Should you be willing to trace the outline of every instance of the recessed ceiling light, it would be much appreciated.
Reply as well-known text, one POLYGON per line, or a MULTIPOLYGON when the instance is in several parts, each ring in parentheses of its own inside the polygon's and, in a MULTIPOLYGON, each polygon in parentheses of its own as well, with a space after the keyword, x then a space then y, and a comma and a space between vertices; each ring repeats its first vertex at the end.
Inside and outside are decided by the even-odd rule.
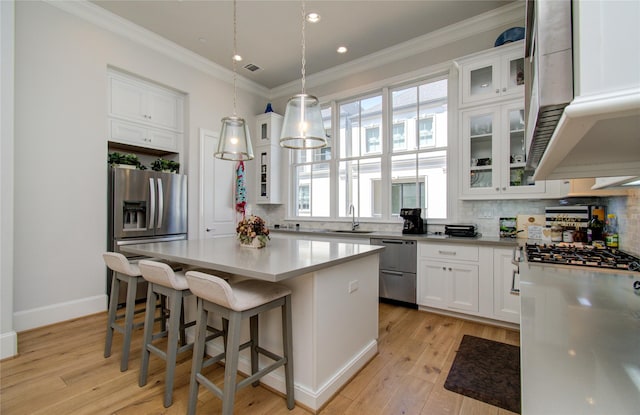
POLYGON ((343 54, 347 52, 348 50, 346 46, 340 46, 337 48, 337 52, 341 54, 343 54))
POLYGON ((321 17, 318 13, 314 12, 308 12, 306 16, 306 20, 311 23, 316 23, 320 21, 321 17))
POLYGON ((235 61, 238 62, 242 61, 242 56, 238 54, 236 54, 231 58, 235 61))

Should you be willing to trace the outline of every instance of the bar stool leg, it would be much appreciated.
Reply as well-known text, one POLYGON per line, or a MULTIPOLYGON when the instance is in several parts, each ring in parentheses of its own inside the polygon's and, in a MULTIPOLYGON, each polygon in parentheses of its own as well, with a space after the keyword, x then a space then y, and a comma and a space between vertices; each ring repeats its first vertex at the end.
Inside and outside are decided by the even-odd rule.
POLYGON ((168 340, 166 358, 166 367, 165 388, 164 405, 167 409, 172 403, 172 395, 176 362, 180 328, 180 323, 182 319, 182 292, 175 291, 169 295, 169 304, 170 312, 168 334, 168 340))
POLYGON ((223 396, 222 415, 233 415, 233 410, 236 391, 236 381, 239 355, 241 320, 241 312, 230 312, 229 319, 229 329, 227 343, 227 347, 225 363, 224 389, 223 396))
POLYGON ((185 325, 185 316, 184 297, 181 292, 181 294, 182 298, 180 308, 180 346, 183 346, 187 344, 185 325))
POLYGON ((295 405, 293 379, 293 352, 292 329, 291 296, 287 295, 285 298, 284 304, 282 308, 282 322, 283 344, 283 354, 286 359, 285 368, 285 378, 287 401, 287 409, 292 410, 295 405))
POLYGON ((197 380, 197 376, 202 369, 205 350, 205 344, 207 320, 207 313, 204 309, 202 300, 198 298, 197 303, 196 329, 195 340, 192 358, 192 366, 190 378, 190 384, 187 415, 194 415, 196 410, 199 384, 197 380))
POLYGON ((120 283, 119 279, 117 277, 116 272, 113 272, 111 287, 111 293, 109 301, 109 305, 107 327, 106 337, 105 344, 104 357, 107 358, 111 355, 111 350, 114 331, 113 326, 116 320, 118 296, 119 291, 120 283))
MULTIPOLYGON (((259 324, 258 315, 250 316, 250 332, 251 348, 250 346, 251 354, 251 371, 252 375, 258 372, 259 368, 258 366, 259 358, 258 354, 259 340, 259 324)), ((253 387, 257 387, 261 381, 257 380, 251 384, 253 387)))
MULTIPOLYGON (((153 335, 153 328, 155 320, 155 312, 156 310, 155 305, 158 300, 156 293, 154 292, 151 284, 149 284, 147 291, 147 298, 145 314, 144 329, 142 348, 142 352, 141 365, 139 377, 139 386, 141 387, 146 385, 147 381, 150 352, 147 347, 148 344, 151 344, 153 335)), ((164 312, 161 308, 161 314, 164 312)))
POLYGON ((137 284, 137 278, 133 277, 127 277, 127 293, 125 317, 124 330, 124 337, 120 371, 126 371, 128 368, 128 362, 133 326, 133 322, 137 284))

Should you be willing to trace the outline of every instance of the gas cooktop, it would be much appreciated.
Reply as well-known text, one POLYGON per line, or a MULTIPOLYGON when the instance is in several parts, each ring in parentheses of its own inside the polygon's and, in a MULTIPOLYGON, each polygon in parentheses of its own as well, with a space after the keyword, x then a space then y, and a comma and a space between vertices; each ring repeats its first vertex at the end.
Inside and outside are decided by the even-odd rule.
POLYGON ((640 271, 640 259, 634 256, 616 249, 598 249, 591 246, 563 245, 545 244, 541 245, 535 244, 526 244, 525 248, 527 261, 533 263, 545 263, 563 265, 573 265, 633 271, 640 271))

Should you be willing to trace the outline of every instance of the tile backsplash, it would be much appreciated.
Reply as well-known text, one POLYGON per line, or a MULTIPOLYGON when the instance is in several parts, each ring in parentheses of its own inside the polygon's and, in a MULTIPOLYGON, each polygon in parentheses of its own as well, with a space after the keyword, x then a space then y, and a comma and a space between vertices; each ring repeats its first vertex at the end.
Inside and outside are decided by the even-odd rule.
MULTIPOLYGON (((501 200, 479 201, 458 201, 459 218, 454 222, 463 223, 475 223, 478 227, 478 231, 485 236, 499 236, 499 218, 515 216, 519 214, 535 214, 544 215, 546 206, 555 206, 561 204, 561 200, 501 200)), ((619 237, 621 249, 636 255, 640 255, 640 189, 631 189, 629 197, 621 196, 605 198, 582 198, 579 204, 602 205, 607 206, 607 213, 616 213, 619 223, 619 237)), ((251 212, 264 218, 270 227, 274 224, 291 225, 296 221, 286 221, 286 205, 251 205, 251 212)), ((331 228, 340 229, 348 229, 348 224, 344 222, 299 221, 304 228, 321 229, 331 228)), ((400 224, 381 224, 371 225, 360 219, 362 229, 374 229, 382 231, 397 231, 401 229, 400 224)), ((443 230, 442 226, 430 225, 429 230, 443 230)))
POLYGON ((621 249, 633 254, 640 256, 640 189, 630 189, 628 197, 610 197, 608 200, 608 212, 617 214, 618 219, 619 244, 621 249))

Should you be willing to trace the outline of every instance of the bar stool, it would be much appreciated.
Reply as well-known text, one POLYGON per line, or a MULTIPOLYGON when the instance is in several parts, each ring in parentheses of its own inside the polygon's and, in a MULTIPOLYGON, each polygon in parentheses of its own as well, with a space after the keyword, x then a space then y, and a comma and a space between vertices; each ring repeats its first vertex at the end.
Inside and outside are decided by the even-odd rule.
MULTIPOLYGON (((112 252, 103 253, 104 262, 113 272, 113 276, 111 286, 111 293, 109 302, 107 328, 104 356, 105 358, 110 357, 114 330, 124 334, 122 353, 120 367, 121 372, 128 370, 128 361, 133 328, 143 327, 143 323, 134 323, 135 305, 137 286, 142 279, 142 275, 138 266, 129 262, 129 261, 123 254, 112 252), (117 315, 118 301, 118 296, 121 282, 127 283, 127 291, 124 315, 117 315), (118 322, 124 318, 123 325, 118 322)), ((154 310, 156 305, 151 305, 154 310)), ((145 311, 141 310, 137 312, 145 311)))
POLYGON ((188 414, 194 415, 197 403, 199 384, 203 385, 222 400, 222 415, 232 415, 236 392, 249 384, 257 387, 259 379, 279 367, 284 365, 287 402, 288 409, 293 409, 295 405, 293 383, 291 299, 291 290, 284 285, 249 279, 232 285, 218 277, 200 272, 190 271, 185 274, 191 293, 197 296, 196 336, 193 354, 189 393, 188 414), (258 314, 280 306, 282 314, 283 356, 279 356, 259 346, 258 314), (210 312, 221 314, 227 330, 226 348, 224 352, 205 360, 205 327, 210 312), (200 370, 225 358, 224 390, 220 388, 202 374, 200 370), (239 351, 248 347, 251 351, 251 375, 236 384, 239 351), (250 317, 250 340, 240 345, 241 321, 250 317), (259 353, 275 361, 272 364, 259 370, 259 353))
MULTIPOLYGON (((147 382, 149 362, 151 352, 166 361, 164 408, 171 406, 175 369, 177 356, 193 348, 193 343, 187 343, 185 328, 195 325, 195 321, 185 323, 184 307, 184 298, 191 295, 184 273, 175 271, 167 264, 155 261, 141 260, 139 266, 143 278, 148 281, 147 305, 144 326, 141 367, 139 378, 139 386, 144 386, 147 382), (168 299, 169 319, 167 328, 162 327, 160 332, 154 333, 155 310, 153 306, 161 295, 168 299), (166 352, 152 343, 156 340, 167 336, 166 352)), ((209 340, 222 335, 223 331, 205 325, 205 330, 208 329, 214 333, 206 338, 209 340)))

